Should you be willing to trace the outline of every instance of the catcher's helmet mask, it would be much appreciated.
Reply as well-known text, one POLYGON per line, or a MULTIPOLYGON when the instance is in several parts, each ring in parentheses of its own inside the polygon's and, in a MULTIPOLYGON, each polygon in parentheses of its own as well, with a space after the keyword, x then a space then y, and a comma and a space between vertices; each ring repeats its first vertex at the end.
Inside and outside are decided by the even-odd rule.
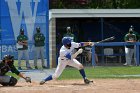
POLYGON ((8 55, 4 55, 3 61, 4 60, 13 60, 14 58, 14 56, 8 55))

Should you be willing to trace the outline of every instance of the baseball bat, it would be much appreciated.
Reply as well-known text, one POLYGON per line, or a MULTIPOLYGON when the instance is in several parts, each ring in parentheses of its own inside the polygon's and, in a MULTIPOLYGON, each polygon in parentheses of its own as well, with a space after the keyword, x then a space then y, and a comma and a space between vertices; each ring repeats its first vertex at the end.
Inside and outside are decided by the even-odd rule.
POLYGON ((100 41, 93 43, 96 44, 108 41, 114 40, 116 38, 113 36, 108 38, 107 38, 100 41))

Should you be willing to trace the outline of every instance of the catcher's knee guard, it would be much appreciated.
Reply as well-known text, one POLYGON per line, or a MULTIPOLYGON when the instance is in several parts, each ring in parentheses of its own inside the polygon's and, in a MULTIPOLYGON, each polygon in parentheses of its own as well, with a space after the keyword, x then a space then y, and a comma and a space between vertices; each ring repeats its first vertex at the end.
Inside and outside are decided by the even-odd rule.
POLYGON ((18 80, 16 78, 12 77, 10 79, 9 86, 15 86, 16 85, 18 80))

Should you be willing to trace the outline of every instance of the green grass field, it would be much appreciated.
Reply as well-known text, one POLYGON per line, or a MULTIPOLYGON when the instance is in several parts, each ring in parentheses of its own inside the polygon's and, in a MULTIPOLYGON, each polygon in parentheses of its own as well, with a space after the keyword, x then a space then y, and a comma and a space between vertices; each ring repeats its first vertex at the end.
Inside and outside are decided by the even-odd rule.
MULTIPOLYGON (((90 67, 86 67, 85 70, 86 74, 88 78, 140 78, 140 67, 138 66, 124 67, 125 66, 117 67, 119 66, 115 67, 110 67, 104 66, 106 67, 101 66, 99 67, 94 67, 96 68, 90 67)), ((78 70, 74 68, 66 68, 60 77, 60 79, 78 79, 82 78, 78 70)))
MULTIPOLYGON (((121 78, 119 79, 124 78, 140 78, 140 67, 138 66, 111 66, 113 67, 109 66, 98 66, 94 68, 92 67, 85 67, 85 71, 88 78, 104 78, 102 79, 107 78, 121 78)), ((61 80, 62 79, 80 79, 82 78, 78 70, 77 69, 68 67, 68 68, 65 69, 59 79, 61 80)), ((8 74, 15 76, 16 78, 20 78, 15 75, 10 73, 9 73, 8 74)), ((17 61, 15 61, 15 65, 17 68, 17 61)), ((23 68, 25 68, 25 64, 23 61, 22 64, 24 63, 23 68)))

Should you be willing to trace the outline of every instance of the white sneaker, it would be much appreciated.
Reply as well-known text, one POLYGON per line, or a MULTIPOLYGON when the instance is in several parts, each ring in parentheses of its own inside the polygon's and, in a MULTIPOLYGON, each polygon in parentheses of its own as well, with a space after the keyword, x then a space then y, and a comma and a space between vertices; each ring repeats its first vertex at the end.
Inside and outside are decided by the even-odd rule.
POLYGON ((129 64, 126 63, 122 65, 126 66, 129 64))

